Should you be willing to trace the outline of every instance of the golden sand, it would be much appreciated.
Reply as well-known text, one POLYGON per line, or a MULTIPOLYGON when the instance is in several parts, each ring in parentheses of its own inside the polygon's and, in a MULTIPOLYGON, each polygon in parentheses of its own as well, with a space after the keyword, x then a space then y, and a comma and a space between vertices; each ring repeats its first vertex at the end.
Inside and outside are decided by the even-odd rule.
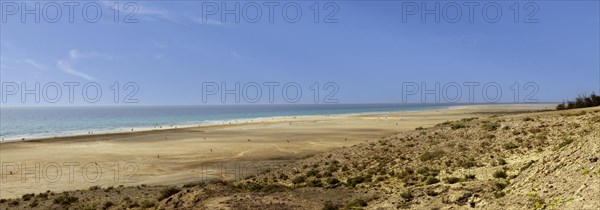
POLYGON ((444 110, 346 115, 306 116, 274 118, 228 125, 219 125, 113 134, 107 134, 67 137, 18 142, 11 142, 0 144, 0 157, 2 164, 2 177, 0 191, 0 198, 16 197, 26 193, 83 189, 98 185, 107 186, 151 184, 179 184, 198 181, 211 176, 220 176, 209 171, 215 169, 215 164, 228 163, 227 167, 252 164, 269 166, 288 163, 307 156, 330 150, 392 135, 419 127, 427 127, 446 121, 504 112, 531 111, 554 108, 552 104, 533 104, 529 105, 485 105, 462 106, 444 110))

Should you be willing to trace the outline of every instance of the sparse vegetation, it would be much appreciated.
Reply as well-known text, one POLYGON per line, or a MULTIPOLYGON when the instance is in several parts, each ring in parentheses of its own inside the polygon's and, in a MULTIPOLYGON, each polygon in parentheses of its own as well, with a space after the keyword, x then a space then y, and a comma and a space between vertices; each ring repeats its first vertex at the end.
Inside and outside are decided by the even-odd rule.
POLYGON ((363 176, 359 176, 355 177, 348 179, 347 184, 348 187, 353 188, 357 185, 365 182, 369 182, 371 181, 371 177, 363 176))
POLYGON ((14 206, 18 206, 20 204, 18 200, 12 200, 8 202, 8 205, 12 207, 14 206))
POLYGON ((464 128, 466 128, 466 125, 460 123, 456 123, 452 125, 451 128, 452 130, 456 130, 464 128))
POLYGON ((476 176, 472 174, 468 174, 466 175, 465 176, 465 180, 472 180, 476 179, 476 176))
POLYGON ((422 175, 425 176, 432 176, 434 177, 438 175, 440 171, 435 169, 431 169, 427 167, 422 167, 417 170, 417 173, 422 175))
POLYGON ((409 190, 411 189, 407 190, 401 193, 400 196, 404 199, 406 200, 404 201, 411 201, 414 197, 411 190, 409 190))
POLYGON ((473 117, 471 118, 464 118, 459 121, 463 122, 468 122, 479 119, 478 117, 473 117))
POLYGON ((446 183, 451 184, 457 183, 461 181, 461 179, 457 177, 450 177, 446 178, 446 183))
POLYGON ((106 201, 103 205, 103 209, 107 209, 115 205, 114 204, 114 203, 110 201, 106 201))
POLYGON ((32 193, 30 194, 24 194, 22 197, 23 200, 26 201, 27 201, 31 199, 36 195, 32 193))
POLYGON ((501 125, 499 123, 495 122, 487 122, 482 125, 482 128, 487 131, 494 131, 498 129, 501 125))
POLYGON ((437 150, 428 151, 424 152, 419 158, 420 160, 424 162, 427 161, 437 159, 443 156, 445 153, 444 151, 440 149, 435 149, 437 150))
POLYGON ((498 182, 494 182, 495 191, 496 190, 500 191, 503 190, 508 184, 509 183, 502 181, 496 181, 498 182))
POLYGON ((581 108, 600 106, 600 96, 599 96, 594 93, 593 93, 589 96, 587 96, 582 94, 578 96, 575 100, 571 101, 564 102, 558 105, 557 105, 556 109, 559 110, 563 110, 581 108))
POLYGON ((427 190, 426 194, 429 196, 435 197, 436 196, 440 194, 441 193, 439 193, 434 190, 427 190))
POLYGON ((600 115, 596 116, 595 116, 591 118, 591 121, 595 123, 600 123, 600 115))
POLYGON ((280 184, 275 184, 264 182, 244 182, 246 183, 232 184, 229 183, 225 185, 232 185, 233 188, 244 192, 262 192, 267 193, 278 192, 287 190, 287 187, 280 184))
POLYGON ((181 191, 180 190, 180 189, 176 187, 169 187, 161 191, 161 194, 159 198, 157 199, 161 200, 165 199, 181 191))
POLYGON ((29 205, 29 207, 34 208, 38 206, 39 204, 38 200, 33 200, 29 205))
POLYGON ((323 187, 323 184, 320 179, 312 179, 314 180, 310 180, 307 184, 308 187, 323 187))
POLYGON ((478 162, 473 158, 465 159, 460 158, 462 159, 459 159, 457 164, 463 168, 467 168, 466 169, 478 166, 478 162))
POLYGON ((569 138, 567 139, 566 139, 559 144, 558 147, 559 149, 564 147, 572 143, 573 141, 573 139, 569 138))
POLYGON ((592 171, 588 169, 585 169, 582 173, 582 175, 587 175, 591 173, 592 171))
POLYGON ((522 119, 524 120, 522 121, 526 122, 535 121, 533 118, 529 117, 526 117, 522 119))
POLYGON ((507 150, 510 150, 518 148, 519 146, 512 142, 508 142, 508 143, 503 144, 503 148, 507 150))
POLYGON ((327 183, 331 186, 336 186, 341 183, 338 179, 334 177, 331 177, 327 179, 327 183))
POLYGON ((306 178, 305 176, 298 176, 296 177, 292 180, 293 185, 294 184, 300 184, 304 182, 305 182, 306 178))
POLYGON ((525 166, 524 164, 523 168, 522 166, 520 170, 523 171, 527 169, 533 165, 536 161, 534 160, 529 161, 525 166))
POLYGON ((151 208, 156 206, 156 202, 148 199, 146 199, 142 201, 140 205, 143 208, 151 208))
POLYGON ((501 165, 506 165, 507 164, 506 160, 502 159, 504 158, 499 158, 498 160, 498 164, 501 165))
POLYGON ((356 207, 366 207, 368 204, 368 202, 362 199, 354 199, 354 200, 347 204, 346 207, 348 209, 352 209, 356 207))
POLYGON ((53 201, 55 204, 60 204, 66 206, 68 206, 78 201, 80 199, 77 197, 71 196, 67 193, 63 193, 63 194, 55 198, 53 201))
POLYGON ((495 198, 500 198, 505 196, 505 193, 502 191, 495 191, 493 194, 495 198))
POLYGON ((500 178, 504 179, 508 177, 507 173, 505 171, 501 170, 498 170, 494 172, 493 175, 494 178, 500 178))
POLYGON ((430 185, 434 184, 439 183, 439 179, 436 178, 432 176, 428 176, 430 177, 427 177, 426 181, 426 185, 430 185))
POLYGON ((341 207, 339 205, 334 203, 330 201, 328 201, 324 204, 324 208, 323 206, 322 210, 337 210, 341 207))

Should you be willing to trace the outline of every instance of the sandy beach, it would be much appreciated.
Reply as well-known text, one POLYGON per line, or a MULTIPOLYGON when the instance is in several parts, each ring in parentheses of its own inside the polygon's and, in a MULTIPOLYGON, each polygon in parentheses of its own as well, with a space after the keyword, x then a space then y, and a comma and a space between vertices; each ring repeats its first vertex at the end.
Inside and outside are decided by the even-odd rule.
POLYGON ((441 110, 368 114, 286 117, 243 123, 135 132, 127 133, 64 137, 18 142, 8 142, 0 144, 1 173, 2 179, 0 193, 0 198, 14 198, 26 193, 37 193, 49 190, 57 192, 68 190, 86 189, 92 186, 147 185, 159 185, 182 184, 201 181, 213 177, 232 179, 258 172, 267 168, 289 163, 308 156, 331 150, 393 135, 420 127, 427 127, 446 121, 509 112, 533 111, 554 108, 554 104, 533 104, 529 105, 484 105, 462 106, 441 110), (225 166, 228 173, 218 173, 218 166, 225 166))

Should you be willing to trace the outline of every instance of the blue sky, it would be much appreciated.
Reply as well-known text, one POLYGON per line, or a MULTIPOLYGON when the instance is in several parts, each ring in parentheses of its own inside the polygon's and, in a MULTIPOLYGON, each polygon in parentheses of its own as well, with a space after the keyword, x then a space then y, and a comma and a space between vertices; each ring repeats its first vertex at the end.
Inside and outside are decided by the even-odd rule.
MULTIPOLYGON (((277 82, 281 85, 275 88, 274 103, 287 103, 281 93, 283 84, 296 82, 302 90, 302 97, 295 103, 314 103, 313 83, 318 82, 320 91, 318 99, 320 104, 333 89, 323 89, 326 82, 334 82, 339 89, 331 98, 343 103, 402 103, 405 85, 424 84, 431 90, 438 82, 441 88, 435 91, 444 103, 442 86, 460 85, 462 93, 459 102, 469 102, 467 82, 480 83, 474 90, 474 102, 486 102, 482 89, 485 84, 496 84, 503 92, 497 102, 515 102, 514 83, 519 83, 518 103, 528 98, 544 102, 562 101, 582 93, 598 92, 600 87, 599 45, 600 9, 598 1, 550 1, 527 6, 519 0, 519 23, 514 22, 513 1, 499 1, 502 14, 497 22, 491 23, 482 15, 485 2, 474 8, 473 22, 468 21, 468 8, 458 1, 463 14, 455 24, 443 18, 455 16, 447 2, 440 1, 440 8, 448 8, 448 16, 442 16, 437 24, 433 15, 427 15, 424 23, 419 12, 410 16, 406 3, 385 1, 339 1, 327 7, 323 1, 319 1, 319 23, 314 22, 313 0, 299 2, 302 16, 296 24, 285 21, 296 14, 288 8, 288 16, 283 15, 282 8, 289 0, 274 8, 273 23, 268 20, 268 8, 260 2, 262 17, 255 23, 250 23, 245 17, 252 19, 254 8, 245 1, 240 1, 240 9, 249 8, 238 24, 230 14, 223 23, 221 16, 208 14, 206 6, 210 3, 197 1, 152 1, 136 2, 127 11, 123 7, 126 2, 120 2, 119 22, 114 23, 113 1, 98 2, 101 7, 102 15, 96 24, 85 21, 82 14, 83 3, 74 9, 74 22, 68 22, 67 7, 62 7, 62 18, 56 23, 49 23, 42 17, 40 23, 35 23, 33 15, 29 15, 23 24, 19 13, 12 15, 9 6, 3 5, 0 35, 0 74, 5 101, 1 105, 51 105, 46 100, 36 104, 30 94, 22 104, 20 95, 6 95, 7 85, 23 83, 32 88, 37 81, 43 86, 50 83, 78 82, 72 103, 67 100, 67 88, 62 88, 62 97, 57 104, 93 104, 81 98, 82 85, 93 82, 99 84, 103 92, 101 99, 94 104, 115 104, 110 86, 115 82, 120 83, 119 105, 132 89, 123 90, 124 83, 134 82, 139 89, 132 99, 137 99, 139 104, 222 104, 220 95, 209 95, 203 103, 203 84, 224 83, 231 89, 237 81, 242 85, 277 82), (133 16, 137 23, 122 23, 125 16, 137 8, 133 16), (330 19, 335 23, 324 23, 323 19, 336 8, 336 13, 330 19), (538 23, 523 23, 529 14, 538 23)), ((429 94, 424 101, 418 93, 406 96, 407 103, 436 102, 429 94)), ((35 2, 1 1, 15 3, 18 9, 33 8, 35 2)), ((259 103, 268 103, 268 90, 264 85, 259 103)), ((235 104, 233 96, 227 95, 226 104, 235 104)), ((227 1, 225 6, 233 8, 236 1, 227 1)), ((433 8, 436 2, 425 2, 425 7, 433 8)), ((220 11, 224 4, 214 4, 220 11)), ((53 1, 44 1, 41 7, 53 1)), ((418 1, 418 10, 424 9, 418 1)), ((489 92, 495 98, 495 89, 489 92)), ((488 10, 489 18, 495 14, 488 10)))

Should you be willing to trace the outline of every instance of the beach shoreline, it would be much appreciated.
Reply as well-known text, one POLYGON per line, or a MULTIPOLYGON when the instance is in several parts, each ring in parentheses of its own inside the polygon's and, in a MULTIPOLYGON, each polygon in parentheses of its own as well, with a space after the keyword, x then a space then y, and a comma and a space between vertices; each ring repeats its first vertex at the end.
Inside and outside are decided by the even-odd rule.
POLYGON ((261 121, 278 120, 286 120, 310 117, 315 117, 338 116, 345 117, 370 114, 396 114, 428 111, 443 110, 456 110, 467 109, 470 107, 485 106, 489 107, 522 106, 527 107, 536 106, 554 106, 554 104, 488 104, 484 105, 480 104, 475 104, 471 105, 467 104, 462 104, 458 105, 450 105, 444 108, 438 108, 418 110, 411 110, 384 112, 364 112, 337 114, 325 114, 303 115, 289 115, 266 117, 244 118, 225 120, 219 120, 209 121, 205 123, 186 123, 167 125, 161 125, 138 127, 131 127, 115 129, 104 129, 85 131, 75 131, 70 133, 66 133, 62 135, 42 136, 27 136, 8 138, 2 138, 0 144, 29 141, 42 141, 66 139, 83 138, 93 136, 107 136, 125 134, 134 134, 140 132, 148 132, 190 128, 203 127, 208 127, 228 125, 236 125, 252 123, 261 121))
POLYGON ((297 116, 258 120, 248 123, 238 123, 203 126, 181 127, 169 129, 50 138, 32 140, 5 142, 0 145, 2 188, 0 192, 0 198, 16 197, 26 193, 37 193, 49 190, 56 192, 79 189, 86 189, 92 186, 133 186, 142 184, 153 185, 167 185, 182 184, 212 178, 218 178, 223 175, 213 173, 206 176, 213 169, 206 164, 261 165, 275 166, 290 163, 308 156, 381 138, 412 130, 418 127, 428 127, 447 121, 505 113, 530 112, 553 108, 554 104, 535 104, 533 105, 475 105, 449 109, 419 111, 297 116), (90 179, 99 176, 98 180, 90 179))
POLYGON ((234 118, 230 119, 214 120, 205 120, 191 121, 163 124, 156 124, 143 126, 123 127, 108 129, 100 128, 88 130, 80 130, 64 131, 58 134, 46 134, 46 135, 37 133, 29 135, 2 137, 0 144, 4 143, 26 141, 43 141, 52 139, 63 138, 83 137, 88 136, 100 135, 121 134, 141 132, 155 131, 184 128, 205 127, 224 125, 229 125, 244 124, 262 121, 284 119, 292 119, 308 117, 342 116, 369 114, 397 113, 408 112, 415 112, 433 110, 439 110, 448 109, 455 106, 453 105, 445 105, 444 103, 443 108, 426 108, 430 105, 422 107, 423 109, 412 110, 384 111, 364 111, 345 113, 326 114, 282 115, 273 116, 251 117, 234 118))

